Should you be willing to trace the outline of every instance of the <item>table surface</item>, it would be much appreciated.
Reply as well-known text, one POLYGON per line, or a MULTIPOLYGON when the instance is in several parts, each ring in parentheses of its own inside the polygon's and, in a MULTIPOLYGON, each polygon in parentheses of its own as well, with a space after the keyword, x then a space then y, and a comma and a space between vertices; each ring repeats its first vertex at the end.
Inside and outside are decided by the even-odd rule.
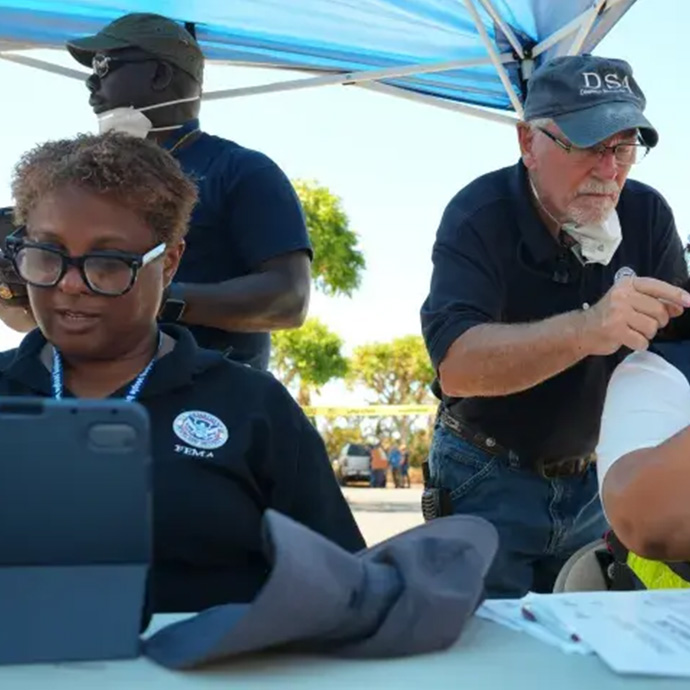
MULTIPOLYGON (((398 690, 428 688, 430 681, 440 681, 437 687, 478 688, 485 690, 503 690, 514 685, 532 690, 616 690, 690 688, 690 679, 662 679, 618 676, 595 656, 568 655, 522 633, 515 632, 491 622, 473 618, 455 646, 446 652, 394 660, 340 660, 331 658, 278 655, 258 655, 207 669, 184 672, 169 671, 144 658, 129 661, 0 667, 0 687, 15 690, 130 690, 134 688, 183 690, 272 688, 297 688, 301 689, 389 687, 398 690)), ((177 620, 176 616, 157 616, 152 624, 157 628, 177 620)))

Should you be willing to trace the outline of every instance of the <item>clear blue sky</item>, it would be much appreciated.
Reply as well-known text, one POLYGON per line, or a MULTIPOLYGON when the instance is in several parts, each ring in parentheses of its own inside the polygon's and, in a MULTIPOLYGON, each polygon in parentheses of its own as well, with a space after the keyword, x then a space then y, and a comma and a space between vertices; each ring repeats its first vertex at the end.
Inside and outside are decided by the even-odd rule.
MULTIPOLYGON (((201 112, 204 129, 267 153, 292 177, 315 178, 340 196, 369 263, 361 290, 351 299, 329 299, 314 294, 310 313, 323 319, 345 339, 348 350, 356 344, 419 332, 419 308, 427 292, 431 270, 430 252, 442 210, 456 191, 480 174, 517 161, 517 145, 513 128, 351 87, 339 86, 205 103, 201 112)), ((660 131, 660 144, 632 175, 658 188, 672 205, 682 238, 690 234, 690 205, 686 174, 690 143, 683 115, 688 109, 685 53, 690 10, 688 0, 639 0, 596 50, 598 54, 627 59, 648 99, 648 117, 660 131)), ((95 130, 95 121, 88 106, 86 87, 79 82, 0 61, 0 82, 3 86, 3 126, 0 135, 0 203, 10 203, 9 182, 10 170, 22 152, 43 140, 95 130)), ((209 66, 206 88, 210 90, 274 81, 292 76, 239 68, 209 66)), ((337 385, 323 392, 325 402, 356 402, 337 385)), ((0 326, 0 348, 13 347, 21 337, 0 326)), ((75 67, 65 54, 52 52, 36 54, 75 67)))

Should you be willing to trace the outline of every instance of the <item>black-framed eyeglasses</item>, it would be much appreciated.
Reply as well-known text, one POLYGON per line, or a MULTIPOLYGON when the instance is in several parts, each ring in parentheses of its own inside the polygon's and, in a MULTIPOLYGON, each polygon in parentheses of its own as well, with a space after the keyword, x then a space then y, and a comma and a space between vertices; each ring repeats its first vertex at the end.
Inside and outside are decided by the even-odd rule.
POLYGON ((166 247, 165 243, 161 243, 142 255, 114 250, 106 250, 90 252, 81 256, 73 257, 52 245, 29 241, 23 236, 25 228, 20 228, 6 238, 4 255, 11 260, 18 275, 28 284, 36 287, 49 288, 57 286, 71 266, 76 267, 87 288, 96 294, 112 297, 124 295, 131 290, 141 269, 164 254, 166 247))
POLYGON ((646 157, 650 150, 648 146, 639 140, 636 142, 622 142, 612 145, 599 144, 588 148, 580 148, 568 142, 563 141, 551 132, 542 127, 538 127, 539 131, 543 133, 565 151, 569 154, 579 157, 586 158, 603 157, 607 152, 611 151, 616 161, 621 165, 627 166, 639 163, 646 157))
POLYGON ((146 62, 156 59, 151 57, 144 57, 138 58, 134 57, 120 58, 112 55, 96 54, 92 59, 92 71, 99 79, 103 79, 113 70, 120 66, 137 62, 146 62))

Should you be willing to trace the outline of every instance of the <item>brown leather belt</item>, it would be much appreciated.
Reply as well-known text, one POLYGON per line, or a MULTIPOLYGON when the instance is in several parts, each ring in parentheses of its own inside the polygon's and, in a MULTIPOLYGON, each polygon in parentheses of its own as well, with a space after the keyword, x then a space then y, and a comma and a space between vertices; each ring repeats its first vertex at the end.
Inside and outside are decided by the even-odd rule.
POLYGON ((540 460, 527 462, 521 459, 518 454, 500 444, 493 438, 476 429, 472 428, 452 415, 448 410, 442 408, 439 414, 439 419, 443 426, 459 438, 466 441, 484 452, 502 459, 512 468, 532 471, 544 478, 548 479, 583 476, 595 460, 595 453, 581 458, 562 460, 540 460))

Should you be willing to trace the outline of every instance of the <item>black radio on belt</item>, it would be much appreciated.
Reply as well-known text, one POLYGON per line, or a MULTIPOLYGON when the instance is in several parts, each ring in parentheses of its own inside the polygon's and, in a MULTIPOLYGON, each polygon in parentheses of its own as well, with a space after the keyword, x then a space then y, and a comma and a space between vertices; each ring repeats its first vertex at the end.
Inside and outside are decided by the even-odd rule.
POLYGON ((428 521, 453 514, 452 503, 449 490, 431 486, 428 462, 422 462, 422 468, 424 483, 424 488, 421 500, 421 507, 424 520, 428 521))

